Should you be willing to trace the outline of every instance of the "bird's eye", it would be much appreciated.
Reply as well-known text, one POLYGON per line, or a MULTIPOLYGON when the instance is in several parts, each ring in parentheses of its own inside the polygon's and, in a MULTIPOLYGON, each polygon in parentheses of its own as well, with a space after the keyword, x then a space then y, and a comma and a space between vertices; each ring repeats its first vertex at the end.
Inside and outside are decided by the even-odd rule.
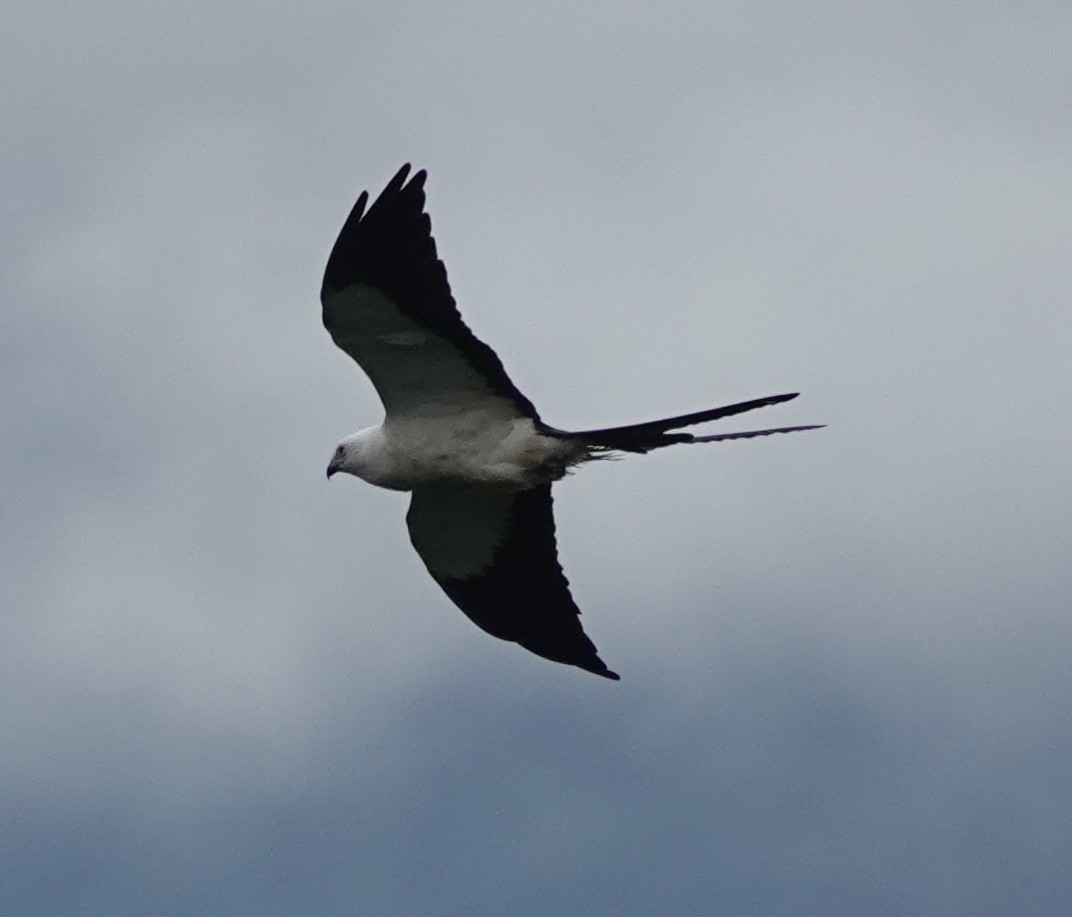
POLYGON ((339 459, 343 458, 344 454, 344 450, 342 446, 339 446, 335 451, 335 459, 339 459))

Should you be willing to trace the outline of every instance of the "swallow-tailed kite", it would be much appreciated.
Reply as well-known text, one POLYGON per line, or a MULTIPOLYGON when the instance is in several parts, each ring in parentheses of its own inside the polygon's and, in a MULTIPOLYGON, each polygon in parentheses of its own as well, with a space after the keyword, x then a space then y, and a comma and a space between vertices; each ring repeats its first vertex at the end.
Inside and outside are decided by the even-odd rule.
POLYGON ((326 473, 347 472, 379 487, 413 492, 407 518, 411 541, 430 573, 449 597, 478 627, 544 657, 616 680, 583 630, 556 553, 551 486, 578 465, 622 452, 641 453, 679 443, 712 442, 817 428, 802 426, 700 436, 676 431, 680 428, 787 401, 797 394, 783 394, 630 426, 568 432, 544 424, 532 403, 512 384, 495 352, 474 336, 460 317, 424 211, 426 173, 403 166, 368 210, 368 192, 361 193, 329 256, 322 288, 323 322, 336 344, 368 374, 386 409, 383 423, 348 436, 336 448, 326 473))

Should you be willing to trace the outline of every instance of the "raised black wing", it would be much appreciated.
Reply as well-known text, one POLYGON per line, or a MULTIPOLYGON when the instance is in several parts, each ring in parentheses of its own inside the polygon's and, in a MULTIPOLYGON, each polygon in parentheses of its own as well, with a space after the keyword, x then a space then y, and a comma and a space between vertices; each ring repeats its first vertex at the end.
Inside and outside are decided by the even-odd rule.
POLYGON ((363 191, 345 223, 328 259, 321 294, 324 324, 337 345, 356 360, 371 379, 390 417, 481 411, 493 416, 539 418, 533 404, 512 384, 495 352, 474 336, 462 320, 450 291, 445 267, 439 259, 425 207, 425 171, 419 171, 407 182, 410 165, 403 166, 367 211, 368 193, 363 191))

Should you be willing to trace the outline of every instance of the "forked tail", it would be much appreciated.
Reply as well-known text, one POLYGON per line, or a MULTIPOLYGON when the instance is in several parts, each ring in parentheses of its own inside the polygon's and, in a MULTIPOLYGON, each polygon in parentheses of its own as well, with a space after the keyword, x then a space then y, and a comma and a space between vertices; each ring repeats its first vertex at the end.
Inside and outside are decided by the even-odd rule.
POLYGON ((676 431, 681 428, 746 412, 759 408, 788 401, 798 396, 799 392, 772 396, 645 423, 593 430, 555 433, 566 438, 594 447, 637 453, 645 453, 654 449, 681 443, 712 442, 816 429, 825 425, 814 425, 787 427, 700 436, 676 431))

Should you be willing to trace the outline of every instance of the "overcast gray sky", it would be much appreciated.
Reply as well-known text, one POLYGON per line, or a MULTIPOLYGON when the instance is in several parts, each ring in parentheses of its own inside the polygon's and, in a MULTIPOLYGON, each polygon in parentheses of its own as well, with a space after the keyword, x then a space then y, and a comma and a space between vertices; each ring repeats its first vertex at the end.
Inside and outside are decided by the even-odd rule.
POLYGON ((0 513, 0 910, 17 915, 795 915, 954 917, 1068 914, 1072 908, 1069 466, 1072 340, 1072 10, 1063 3, 543 3, 51 4, 12 2, 0 12, 2 119, 0 513), (479 632, 443 597, 407 544, 403 496, 323 476, 337 439, 381 417, 371 386, 321 329, 317 297, 325 256, 358 191, 378 191, 404 160, 426 169, 433 224, 462 312, 552 424, 567 427, 636 421, 784 391, 804 392, 756 424, 830 423, 823 432, 679 450, 590 467, 556 489, 561 554, 589 631, 620 684, 546 662, 479 632))

